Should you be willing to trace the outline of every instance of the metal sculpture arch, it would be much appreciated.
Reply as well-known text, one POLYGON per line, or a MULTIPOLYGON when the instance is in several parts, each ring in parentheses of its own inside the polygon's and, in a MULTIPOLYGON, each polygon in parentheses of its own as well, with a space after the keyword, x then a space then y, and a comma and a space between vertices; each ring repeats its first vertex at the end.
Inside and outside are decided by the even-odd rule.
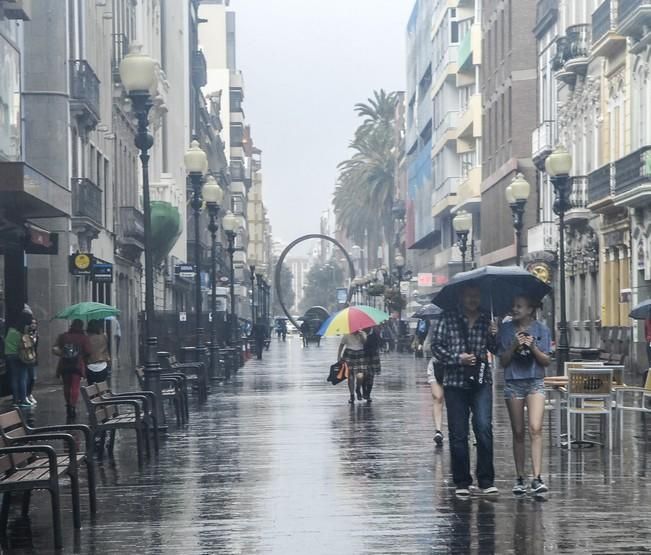
MULTIPOLYGON (((353 262, 349 254, 343 246, 343 245, 333 238, 322 234, 309 234, 300 237, 291 242, 283 251, 280 256, 276 265, 274 276, 275 286, 277 298, 284 313, 292 324, 297 328, 301 328, 298 322, 293 318, 288 310, 282 297, 281 284, 281 270, 284 260, 289 252, 297 245, 305 241, 313 239, 324 240, 330 242, 340 249, 344 255, 348 263, 351 282, 355 277, 355 270, 353 262)), ((353 290, 352 286, 348 289, 347 304, 349 304, 352 298, 353 290)))

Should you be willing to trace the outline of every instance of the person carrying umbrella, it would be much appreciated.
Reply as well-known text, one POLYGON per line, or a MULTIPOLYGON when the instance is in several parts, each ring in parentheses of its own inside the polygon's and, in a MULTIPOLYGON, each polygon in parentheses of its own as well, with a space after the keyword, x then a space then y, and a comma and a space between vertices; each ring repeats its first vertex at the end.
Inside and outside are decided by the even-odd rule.
POLYGON ((533 472, 533 478, 531 482, 531 493, 535 495, 545 494, 548 490, 541 477, 543 446, 543 426, 545 406, 544 378, 546 367, 550 365, 551 334, 546 325, 535 318, 536 309, 540 306, 540 302, 525 295, 518 295, 513 299, 512 320, 502 324, 498 336, 498 352, 501 364, 504 369, 504 395, 511 423, 513 438, 513 449, 517 478, 512 490, 515 495, 522 495, 526 493, 526 487, 524 481, 525 471, 525 405, 527 410, 533 472))
MULTIPOLYGON (((444 368, 443 383, 447 414, 453 479, 458 497, 468 498, 473 480, 470 472, 469 435, 469 416, 472 411, 472 423, 477 445, 477 462, 476 475, 481 494, 495 496, 498 492, 494 482, 492 415, 492 378, 488 360, 488 352, 495 352, 497 327, 486 312, 481 311, 481 290, 478 282, 470 280, 459 284, 455 289, 457 296, 456 306, 447 305, 433 334, 432 341, 432 353, 444 368)), ((436 304, 441 294, 445 292, 445 287, 435 299, 436 304)))

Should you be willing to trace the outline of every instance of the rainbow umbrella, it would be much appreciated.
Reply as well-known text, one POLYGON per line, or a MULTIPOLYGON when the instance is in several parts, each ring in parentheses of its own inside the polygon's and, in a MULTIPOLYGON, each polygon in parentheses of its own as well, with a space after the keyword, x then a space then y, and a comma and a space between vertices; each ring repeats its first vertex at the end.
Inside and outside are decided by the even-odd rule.
POLYGON ((389 319, 390 315, 382 311, 369 306, 361 305, 346 308, 329 317, 322 325, 316 335, 327 336, 333 336, 353 333, 357 331, 375 326, 389 319))

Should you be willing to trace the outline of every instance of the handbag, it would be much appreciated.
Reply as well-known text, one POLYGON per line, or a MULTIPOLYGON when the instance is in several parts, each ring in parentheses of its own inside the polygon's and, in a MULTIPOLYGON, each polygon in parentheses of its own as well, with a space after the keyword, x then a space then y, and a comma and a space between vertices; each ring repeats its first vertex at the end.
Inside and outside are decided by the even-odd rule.
POLYGON ((347 379, 349 375, 349 369, 347 364, 345 361, 341 361, 330 366, 329 373, 326 381, 330 382, 332 385, 336 385, 341 382, 347 379))

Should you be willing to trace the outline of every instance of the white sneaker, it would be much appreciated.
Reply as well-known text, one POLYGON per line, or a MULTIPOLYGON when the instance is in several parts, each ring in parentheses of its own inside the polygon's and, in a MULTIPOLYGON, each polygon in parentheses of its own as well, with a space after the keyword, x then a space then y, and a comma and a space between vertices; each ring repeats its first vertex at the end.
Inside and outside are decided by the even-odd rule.
POLYGON ((470 490, 467 488, 456 488, 455 493, 456 496, 460 498, 469 498, 471 494, 470 490))
POLYGON ((36 405, 37 403, 37 402, 33 395, 29 395, 27 398, 27 401, 32 405, 36 405))

